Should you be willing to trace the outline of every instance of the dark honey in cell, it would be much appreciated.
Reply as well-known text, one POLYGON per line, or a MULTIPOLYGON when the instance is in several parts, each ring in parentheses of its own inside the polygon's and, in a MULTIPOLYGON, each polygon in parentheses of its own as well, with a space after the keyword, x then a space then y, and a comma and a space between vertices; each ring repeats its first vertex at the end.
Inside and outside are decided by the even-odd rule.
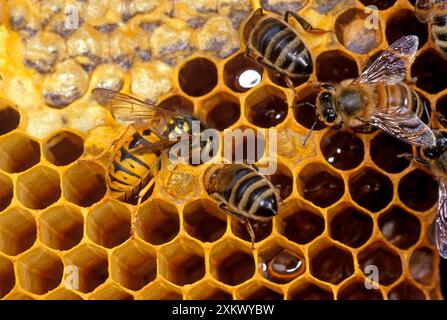
POLYGON ((292 281, 304 272, 304 262, 301 258, 287 250, 282 250, 273 256, 271 259, 261 262, 261 269, 263 273, 265 278, 276 283, 286 283, 292 281))

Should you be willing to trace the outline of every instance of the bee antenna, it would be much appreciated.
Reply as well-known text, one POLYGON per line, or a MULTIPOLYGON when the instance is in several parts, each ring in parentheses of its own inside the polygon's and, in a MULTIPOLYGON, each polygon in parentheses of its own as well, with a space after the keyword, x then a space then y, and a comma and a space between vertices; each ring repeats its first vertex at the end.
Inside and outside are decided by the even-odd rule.
POLYGON ((303 142, 303 147, 306 147, 308 140, 309 140, 311 135, 314 130, 318 120, 318 116, 316 115, 315 114, 315 118, 314 122, 306 136, 303 142))

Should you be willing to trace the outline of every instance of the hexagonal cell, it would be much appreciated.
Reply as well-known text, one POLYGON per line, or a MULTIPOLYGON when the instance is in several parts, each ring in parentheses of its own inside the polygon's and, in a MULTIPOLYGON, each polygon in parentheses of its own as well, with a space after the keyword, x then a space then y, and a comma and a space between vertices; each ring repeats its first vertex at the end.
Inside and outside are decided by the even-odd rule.
POLYGON ((273 175, 269 176, 269 179, 276 188, 278 190, 281 200, 284 200, 289 197, 293 190, 293 175, 289 168, 282 164, 278 163, 276 172, 273 175))
POLYGON ((399 39, 404 36, 411 35, 416 35, 419 39, 419 49, 427 42, 428 38, 428 28, 426 23, 419 22, 415 15, 414 11, 410 10, 400 10, 395 13, 387 20, 386 33, 386 37, 389 44, 391 44, 399 39))
POLYGON ((374 6, 378 8, 380 10, 385 10, 393 6, 396 2, 396 0, 360 0, 360 1, 365 7, 368 6, 374 6))
POLYGON ((438 199, 438 183, 433 176, 419 169, 416 169, 406 175, 400 180, 398 190, 399 197, 404 204, 410 208, 419 211, 425 211, 433 207, 436 203, 438 199))
POLYGON ((212 248, 210 255, 210 271, 213 277, 219 281, 231 286, 235 286, 240 284, 251 278, 254 274, 255 270, 255 265, 253 256, 249 249, 248 249, 239 242, 234 240, 227 240, 222 242, 221 242, 212 248))
POLYGON ((435 256, 434 252, 430 249, 426 248, 419 248, 415 250, 411 256, 409 266, 412 277, 417 281, 422 284, 427 285, 431 284, 434 276, 435 270, 435 256))
POLYGON ((19 126, 20 122, 20 114, 16 107, 12 105, 11 104, 11 103, 1 98, 0 103, 0 135, 2 135, 14 130, 19 126))
POLYGON ((7 258, 0 255, 0 299, 4 297, 5 295, 11 291, 15 284, 15 280, 13 264, 12 261, 7 258))
MULTIPOLYGON (((338 40, 342 45, 352 52, 361 54, 365 54, 376 48, 381 43, 382 39, 380 29, 380 25, 378 27, 370 27, 371 23, 369 20, 369 14, 363 10, 355 9, 349 9, 338 17, 335 23, 335 33, 338 40)), ((344 65, 341 61, 339 65, 344 65)))
POLYGON ((84 245, 77 247, 64 256, 65 267, 72 266, 78 268, 79 282, 79 286, 78 290, 85 293, 90 292, 106 281, 108 277, 108 267, 107 252, 104 250, 92 245, 84 245))
POLYGON ((246 98, 246 116, 247 120, 258 127, 265 128, 273 127, 284 121, 288 112, 288 107, 287 98, 283 92, 275 87, 268 85, 257 89, 246 98))
POLYGON ((417 87, 429 93, 434 94, 439 92, 446 88, 447 88, 447 78, 444 76, 447 72, 447 65, 444 59, 440 53, 435 49, 428 49, 423 52, 417 56, 411 68, 411 76, 417 79, 416 82, 417 87))
POLYGON ((35 242, 37 233, 35 220, 32 214, 20 208, 12 208, 0 215, 0 251, 13 256, 29 249, 35 242))
POLYGON ((198 57, 200 58, 195 58, 183 64, 179 72, 179 83, 182 90, 187 94, 191 96, 196 97, 203 96, 212 91, 217 84, 218 80, 218 72, 216 67, 214 63, 208 59, 198 57))
POLYGON ((337 299, 340 300, 383 300, 383 296, 380 290, 372 288, 373 289, 366 289, 364 281, 357 279, 346 284, 340 288, 337 294, 337 299))
POLYGON ((79 243, 83 237, 83 230, 84 222, 82 214, 80 211, 70 206, 58 206, 49 209, 42 214, 39 219, 39 224, 40 238, 41 242, 51 248, 58 250, 66 250, 70 249, 79 243))
POLYGON ((353 274, 354 268, 353 258, 350 252, 333 245, 330 245, 320 250, 316 244, 309 256, 310 262, 310 271, 313 276, 323 281, 334 284, 338 284, 353 274))
POLYGON ((318 206, 323 208, 331 205, 338 201, 344 195, 344 183, 342 178, 340 175, 323 165, 318 163, 311 163, 302 169, 299 174, 299 178, 297 182, 298 190, 301 196, 318 206))
POLYGON ((58 289, 57 289, 52 292, 45 297, 46 300, 83 300, 81 297, 70 290, 64 288, 60 288, 58 289))
POLYGON ((184 239, 180 239, 161 248, 159 260, 160 266, 160 274, 167 280, 178 285, 184 285, 191 284, 198 281, 204 277, 205 273, 205 264, 203 248, 194 241, 184 239))
POLYGON ((314 284, 306 281, 295 286, 291 288, 288 294, 288 299, 291 300, 334 300, 334 296, 330 287, 324 288, 319 285, 314 284))
POLYGON ((363 250, 359 253, 358 258, 360 268, 365 274, 365 276, 370 275, 365 273, 367 271, 368 266, 376 266, 378 270, 379 280, 378 284, 387 286, 392 284, 399 279, 402 273, 402 263, 399 255, 390 249, 378 243, 369 246, 363 250))
MULTIPOLYGON (((251 225, 254 232, 255 238, 255 242, 261 241, 267 238, 271 234, 272 230, 272 220, 265 222, 261 222, 250 220, 251 225)), ((231 232, 237 237, 241 239, 246 241, 251 242, 251 237, 248 232, 246 226, 240 220, 236 219, 231 219, 231 232)))
POLYGON ((164 109, 171 110, 179 111, 183 113, 192 115, 194 112, 194 106, 193 102, 182 96, 178 95, 173 95, 163 100, 158 106, 164 109))
POLYGON ((253 282, 249 283, 238 289, 237 295, 238 299, 247 300, 283 300, 284 298, 283 293, 277 289, 273 290, 272 288, 267 287, 257 280, 253 282))
POLYGON ((155 279, 157 271, 157 265, 156 254, 153 249, 135 240, 129 240, 125 244, 114 250, 111 256, 111 275, 113 279, 123 286, 131 290, 139 290, 155 279))
POLYGON ((317 77, 320 82, 324 82, 337 83, 342 81, 346 79, 352 79, 358 77, 358 68, 356 62, 349 56, 343 52, 339 50, 334 50, 328 51, 322 53, 317 57, 316 64, 317 65, 316 72, 317 77))
POLYGON ((13 196, 13 184, 11 179, 7 176, 1 173, 0 174, 0 212, 7 208, 10 204, 12 200, 13 196))
POLYGON ((224 68, 223 78, 226 85, 231 89, 236 92, 242 93, 247 91, 251 88, 245 88, 241 86, 239 82, 239 78, 243 72, 249 70, 253 70, 257 72, 262 76, 263 68, 259 64, 254 62, 252 59, 246 58, 244 54, 241 53, 230 59, 225 65, 224 68))
POLYGON ((161 279, 159 279, 152 282, 136 294, 135 299, 138 300, 182 300, 183 298, 182 291, 178 289, 169 283, 161 279))
POLYGON ((193 287, 189 292, 187 298, 191 300, 232 300, 233 298, 231 293, 224 290, 217 285, 210 281, 206 281, 198 284, 193 287))
POLYGON ((350 192, 353 199, 356 203, 372 212, 380 211, 388 205, 392 199, 393 195, 393 186, 391 180, 386 176, 385 176, 371 168, 365 168, 350 177, 348 183, 350 192))
POLYGON ((84 150, 84 146, 83 139, 75 133, 68 131, 59 131, 44 141, 43 146, 43 153, 47 160, 53 164, 57 166, 64 166, 69 164, 73 162, 79 158, 83 154, 84 150))
POLYGON ((416 243, 419 238, 421 230, 421 223, 416 217, 399 207, 392 207, 391 209, 380 216, 378 221, 380 230, 385 238, 392 244, 401 249, 407 249, 416 243))
POLYGON ((292 203, 284 208, 284 215, 282 211, 278 219, 279 232, 285 236, 286 238, 299 244, 305 244, 310 242, 313 240, 323 232, 325 228, 325 223, 324 219, 319 212, 317 212, 313 209, 308 209, 303 207, 296 203, 292 203))
POLYGON ((112 248, 122 243, 131 237, 131 213, 125 206, 116 201, 106 201, 91 209, 87 218, 87 234, 89 238, 97 244, 108 248, 112 248))
POLYGON ((9 173, 16 173, 24 171, 39 163, 40 159, 40 148, 38 143, 26 135, 19 133, 12 133, 12 134, 5 136, 0 139, 0 169, 1 169, 9 173))
POLYGON ((63 264, 59 257, 55 254, 43 248, 35 248, 21 256, 17 261, 17 277, 22 288, 30 292, 37 294, 43 294, 57 287, 61 283, 63 274, 63 264))
POLYGON ((17 180, 16 191, 18 200, 29 209, 43 209, 58 201, 61 195, 60 180, 59 174, 54 170, 48 167, 40 165, 20 175, 17 180))
POLYGON ((345 205, 339 208, 330 221, 329 226, 329 231, 331 238, 332 238, 354 248, 358 248, 368 241, 372 234, 374 224, 372 218, 368 215, 348 205, 345 205))
POLYGON ((316 113, 316 108, 311 106, 316 106, 316 101, 319 91, 317 88, 310 86, 299 91, 297 94, 299 98, 299 101, 294 101, 293 109, 294 115, 295 120, 300 124, 306 128, 316 130, 316 131, 324 129, 326 127, 324 122, 320 121, 316 113))
POLYGON ((222 131, 237 122, 240 116, 240 104, 238 98, 230 94, 223 92, 221 92, 214 95, 206 100, 202 102, 201 110, 199 111, 206 114, 205 121, 207 128, 213 128, 222 131))
POLYGON ((373 160, 376 165, 387 172, 392 173, 398 173, 404 170, 410 164, 409 160, 403 157, 398 156, 405 153, 412 153, 412 149, 410 145, 402 142, 399 140, 385 133, 381 132, 371 141, 370 149, 370 153, 373 160))
POLYGON ((117 285, 112 283, 106 283, 106 284, 102 286, 91 295, 90 295, 89 299, 92 300, 133 300, 133 296, 127 292, 125 291, 117 285))
POLYGON ((84 207, 89 207, 103 198, 107 190, 104 169, 100 165, 90 162, 78 162, 70 167, 63 175, 62 184, 62 188, 64 196, 68 201, 84 207))
POLYGON ((244 162, 251 163, 258 162, 263 157, 266 147, 266 143, 265 138, 260 129, 259 130, 248 127, 243 127, 234 129, 224 135, 224 144, 222 150, 224 158, 233 163, 237 162, 241 163, 244 162))
POLYGON ((394 287, 388 294, 388 299, 391 300, 424 300, 426 299, 424 293, 419 289, 407 281, 405 281, 394 287))
POLYGON ((328 162, 337 169, 344 170, 350 170, 360 165, 364 158, 364 146, 362 140, 358 137, 347 131, 336 131, 334 132, 329 132, 321 139, 320 144, 321 151, 328 162))
POLYGON ((225 232, 227 227, 227 223, 226 216, 221 211, 217 209, 210 203, 208 201, 198 200, 187 205, 183 211, 184 227, 187 233, 191 236, 203 242, 213 242, 221 238, 225 232))
POLYGON ((179 216, 176 208, 167 202, 155 200, 146 204, 140 208, 137 214, 135 227, 137 235, 151 244, 158 245, 168 242, 175 238, 179 231, 179 216))

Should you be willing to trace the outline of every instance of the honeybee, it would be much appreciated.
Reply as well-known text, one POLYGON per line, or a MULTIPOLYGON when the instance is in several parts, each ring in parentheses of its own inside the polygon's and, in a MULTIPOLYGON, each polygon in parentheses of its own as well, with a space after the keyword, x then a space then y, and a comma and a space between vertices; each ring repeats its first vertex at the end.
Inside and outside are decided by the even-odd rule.
POLYGON ((343 126, 354 129, 362 129, 369 127, 377 127, 389 134, 403 141, 417 146, 428 147, 434 146, 436 142, 433 132, 418 116, 422 115, 426 107, 417 93, 408 85, 401 82, 405 79, 408 65, 412 63, 418 47, 418 38, 412 35, 402 37, 394 43, 385 51, 355 80, 346 80, 337 85, 321 84, 323 89, 318 96, 316 109, 318 117, 328 125, 339 127, 343 126))
POLYGON ((219 208, 226 213, 235 218, 245 225, 251 238, 252 246, 254 249, 255 235, 249 220, 260 222, 267 222, 273 218, 278 212, 279 198, 278 192, 271 182, 263 175, 259 171, 254 165, 240 164, 216 164, 209 167, 205 173, 204 180, 205 189, 219 204, 219 208))
POLYGON ((447 0, 417 0, 415 5, 416 9, 416 16, 419 21, 423 23, 429 22, 431 24, 432 34, 435 43, 440 51, 445 55, 447 55, 447 0))
POLYGON ((309 50, 301 39, 297 31, 290 26, 289 22, 291 15, 295 18, 305 31, 312 33, 326 33, 327 31, 312 27, 304 18, 293 12, 287 11, 283 18, 271 13, 264 14, 262 8, 257 8, 247 20, 243 28, 243 41, 246 47, 245 52, 246 57, 251 58, 262 65, 274 70, 283 76, 289 87, 294 91, 294 86, 291 79, 309 76, 313 70, 313 64, 311 55, 309 50))
MULTIPOLYGON (((104 156, 110 149, 114 147, 113 159, 108 168, 107 183, 113 197, 126 202, 131 202, 137 200, 137 210, 145 194, 150 190, 154 183, 154 179, 161 167, 161 153, 178 142, 185 136, 189 138, 193 135, 192 128, 192 122, 196 119, 180 110, 167 110, 125 94, 110 89, 96 88, 91 93, 94 99, 101 105, 109 109, 116 119, 131 122, 118 138, 100 154, 90 160, 96 160, 104 156)), ((199 147, 205 147, 202 143, 199 147)))

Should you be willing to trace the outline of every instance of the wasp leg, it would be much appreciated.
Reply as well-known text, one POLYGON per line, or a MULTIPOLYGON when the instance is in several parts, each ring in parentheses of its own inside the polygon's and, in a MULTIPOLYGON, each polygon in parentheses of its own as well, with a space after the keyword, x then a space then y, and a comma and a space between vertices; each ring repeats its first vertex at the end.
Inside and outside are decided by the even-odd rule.
POLYGON ((232 211, 223 203, 222 202, 219 206, 219 210, 220 209, 229 215, 235 218, 243 224, 244 224, 249 234, 251 239, 252 249, 253 251, 255 248, 255 236, 254 231, 247 217, 242 217, 236 213, 232 211))
POLYGON ((297 21, 303 28, 306 32, 311 33, 320 34, 329 33, 333 31, 330 31, 312 27, 313 26, 302 17, 294 12, 290 11, 286 11, 285 15, 284 16, 284 20, 289 23, 290 15, 294 17, 297 21))

